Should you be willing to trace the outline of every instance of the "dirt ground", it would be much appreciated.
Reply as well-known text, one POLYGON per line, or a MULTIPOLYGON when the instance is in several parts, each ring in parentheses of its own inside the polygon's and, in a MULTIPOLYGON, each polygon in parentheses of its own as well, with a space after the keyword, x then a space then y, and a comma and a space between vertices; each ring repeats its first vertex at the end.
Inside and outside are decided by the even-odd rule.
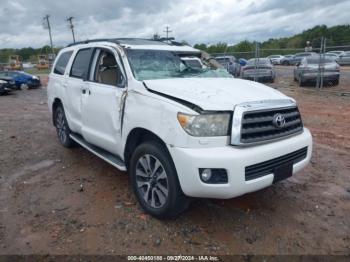
POLYGON ((328 87, 322 92, 315 92, 312 87, 298 88, 291 78, 291 69, 283 68, 277 70, 279 76, 273 86, 298 100, 305 126, 311 129, 314 139, 313 157, 309 166, 301 172, 289 179, 266 189, 231 200, 196 200, 185 214, 174 220, 160 221, 144 214, 130 191, 127 174, 119 171, 87 151, 79 147, 69 150, 59 145, 46 103, 46 88, 15 92, 11 95, 0 96, 0 254, 175 254, 350 254, 350 96, 343 92, 350 92, 350 70, 345 72, 339 87, 328 87))

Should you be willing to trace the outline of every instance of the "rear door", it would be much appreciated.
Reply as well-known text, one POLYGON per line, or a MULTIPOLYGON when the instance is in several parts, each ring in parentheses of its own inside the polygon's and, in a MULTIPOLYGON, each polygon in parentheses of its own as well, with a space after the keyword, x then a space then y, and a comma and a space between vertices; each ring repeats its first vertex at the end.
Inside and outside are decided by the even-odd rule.
POLYGON ((69 77, 66 78, 63 83, 63 87, 67 90, 67 94, 66 98, 68 110, 67 109, 65 113, 69 115, 69 120, 70 128, 75 132, 82 134, 82 95, 86 93, 87 89, 88 82, 86 81, 89 74, 90 67, 94 48, 85 48, 77 51, 69 73, 69 77))
POLYGON ((126 97, 125 76, 123 72, 117 51, 112 48, 99 48, 95 51, 89 78, 87 90, 82 99, 82 119, 83 125, 82 133, 85 140, 110 152, 118 155, 119 153, 121 134, 121 121, 124 103, 126 97))

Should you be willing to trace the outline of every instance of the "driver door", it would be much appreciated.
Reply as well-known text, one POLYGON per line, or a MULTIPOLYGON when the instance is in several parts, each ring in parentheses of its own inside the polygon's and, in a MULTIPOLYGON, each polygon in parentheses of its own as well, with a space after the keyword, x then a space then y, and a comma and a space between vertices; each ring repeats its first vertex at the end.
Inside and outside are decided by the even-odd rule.
POLYGON ((97 48, 94 55, 85 93, 83 93, 82 106, 82 133, 85 140, 112 153, 117 154, 121 139, 121 120, 126 92, 125 81, 125 76, 121 69, 121 63, 115 50, 107 48, 97 48))

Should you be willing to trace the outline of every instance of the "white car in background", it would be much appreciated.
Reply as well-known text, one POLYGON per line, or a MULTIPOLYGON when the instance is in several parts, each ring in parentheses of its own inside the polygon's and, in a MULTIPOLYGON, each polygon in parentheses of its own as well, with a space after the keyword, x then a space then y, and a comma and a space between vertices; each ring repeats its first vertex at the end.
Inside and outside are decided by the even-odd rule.
POLYGON ((271 62, 274 65, 281 65, 281 62, 284 57, 285 56, 279 55, 271 55, 267 57, 271 62))
POLYGON ((67 148, 77 143, 117 168, 128 172, 131 184, 137 199, 144 210, 150 214, 160 218, 176 216, 187 208, 192 197, 227 199, 262 189, 291 176, 306 166, 310 160, 312 149, 312 138, 309 130, 304 127, 296 101, 274 89, 259 83, 234 78, 224 69, 213 68, 203 59, 200 51, 188 46, 141 39, 112 39, 108 40, 92 40, 70 45, 60 51, 49 76, 48 93, 48 104, 60 143, 67 148), (183 57, 197 57, 207 67, 200 70, 194 70, 185 64, 183 57))

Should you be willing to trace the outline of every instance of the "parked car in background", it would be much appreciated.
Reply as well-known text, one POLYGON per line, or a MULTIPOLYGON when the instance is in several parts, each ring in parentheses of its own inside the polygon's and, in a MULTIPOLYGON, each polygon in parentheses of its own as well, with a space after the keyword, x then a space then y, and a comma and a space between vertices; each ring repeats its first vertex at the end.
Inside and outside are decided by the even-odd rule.
POLYGON ((322 72, 323 80, 326 82, 331 82, 335 85, 339 84, 340 71, 340 67, 335 61, 331 59, 326 57, 315 56, 311 56, 303 59, 299 65, 295 67, 294 72, 294 80, 299 82, 299 86, 303 86, 307 82, 315 82, 322 72))
POLYGON ((266 58, 270 59, 271 63, 274 65, 280 65, 282 60, 284 57, 285 56, 279 55, 271 55, 266 58))
POLYGON ((41 86, 40 78, 37 76, 32 75, 22 71, 1 71, 0 74, 0 78, 4 77, 8 77, 12 79, 15 83, 16 88, 19 89, 25 89, 36 88, 41 86))
POLYGON ((344 51, 336 50, 338 51, 330 51, 326 53, 331 53, 335 54, 339 56, 344 54, 346 52, 344 51))
POLYGON ((198 69, 200 70, 204 68, 205 67, 199 58, 195 57, 181 57, 181 59, 186 66, 191 68, 194 69, 198 69))
POLYGON ((247 65, 242 68, 242 78, 244 79, 262 81, 267 81, 274 82, 274 81, 276 74, 274 68, 269 59, 265 58, 256 59, 254 58, 249 60, 248 59, 247 65))
POLYGON ((301 52, 303 53, 298 53, 294 55, 292 59, 290 59, 290 64, 293 65, 299 65, 297 64, 301 63, 302 59, 306 57, 318 55, 317 53, 313 52, 301 52))
POLYGON ((221 56, 215 57, 215 60, 225 67, 230 74, 236 77, 240 76, 241 66, 235 57, 230 55, 226 55, 228 56, 221 56))
POLYGON ((240 63, 241 67, 245 66, 247 64, 247 60, 243 58, 240 58, 239 61, 239 65, 240 63))
POLYGON ((339 65, 350 65, 350 51, 346 51, 348 52, 345 52, 339 56, 340 57, 336 60, 339 65))
POLYGON ((293 59, 294 55, 290 54, 288 55, 284 55, 284 56, 281 60, 281 62, 280 60, 281 65, 291 65, 291 59, 293 59))
POLYGON ((0 80, 3 80, 7 82, 11 88, 13 90, 17 89, 16 86, 15 82, 11 77, 3 76, 0 75, 0 80))
POLYGON ((3 95, 8 93, 12 91, 13 90, 11 86, 10 81, 5 80, 1 79, 0 80, 0 95, 3 95))
POLYGON ((325 55, 324 53, 325 57, 330 59, 334 61, 337 61, 339 59, 339 55, 338 55, 335 53, 325 53, 325 55))

